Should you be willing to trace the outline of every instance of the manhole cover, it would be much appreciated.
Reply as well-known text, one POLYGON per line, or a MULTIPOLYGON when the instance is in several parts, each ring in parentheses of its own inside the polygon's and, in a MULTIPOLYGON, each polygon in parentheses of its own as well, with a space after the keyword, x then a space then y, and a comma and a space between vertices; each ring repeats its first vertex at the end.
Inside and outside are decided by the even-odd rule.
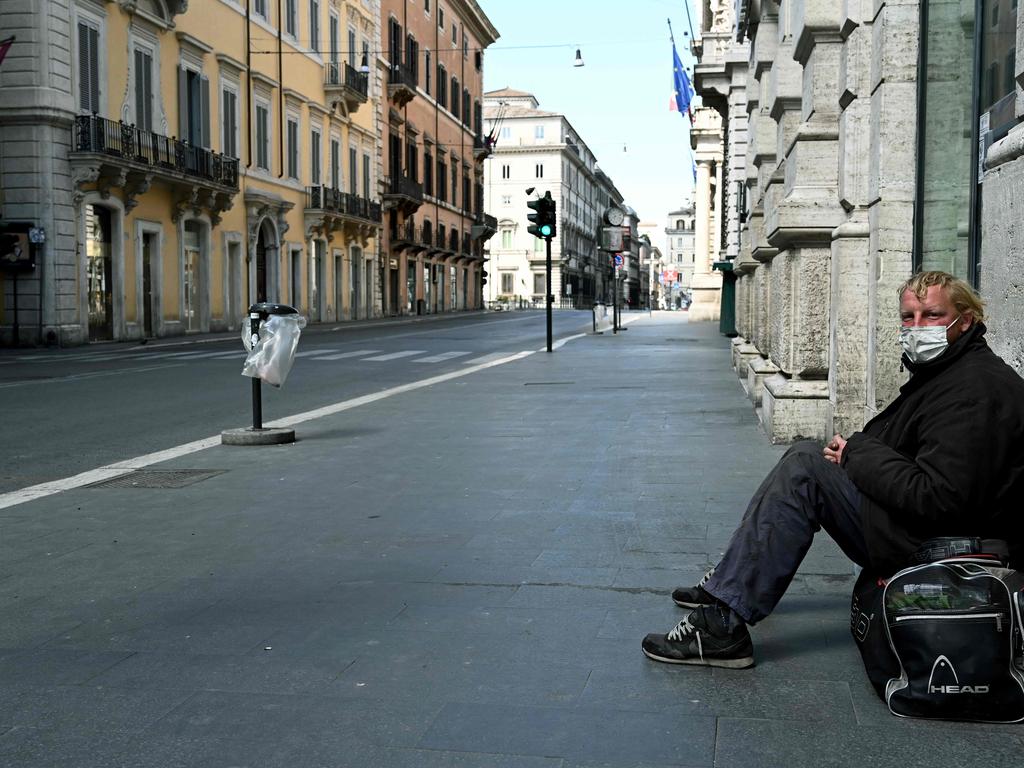
POLYGON ((226 470, 179 469, 177 470, 139 470, 88 485, 89 488, 134 488, 157 489, 181 488, 224 473, 226 470))

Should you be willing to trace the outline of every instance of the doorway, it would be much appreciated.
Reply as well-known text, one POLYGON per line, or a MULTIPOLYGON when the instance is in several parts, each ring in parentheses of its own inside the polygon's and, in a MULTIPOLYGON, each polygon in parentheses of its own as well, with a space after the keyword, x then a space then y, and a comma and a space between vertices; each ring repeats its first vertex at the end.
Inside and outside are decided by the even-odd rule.
POLYGON ((357 247, 352 247, 351 251, 350 268, 351 272, 350 281, 350 320, 356 320, 360 318, 361 310, 360 304, 362 281, 361 277, 362 263, 362 256, 361 249, 357 247))
POLYGON ((142 282, 143 286, 142 297, 143 330, 145 339, 154 337, 154 327, 153 318, 154 314, 152 261, 155 251, 156 234, 151 232, 143 232, 142 237, 142 282))
POLYGON ((110 209, 89 204, 86 208, 87 281, 89 316, 89 341, 108 340, 113 339, 112 232, 112 219, 110 209))
POLYGON ((200 327, 200 239, 201 233, 199 224, 193 221, 187 221, 184 226, 184 263, 183 268, 184 322, 186 331, 198 331, 200 327))
POLYGON ((341 320, 343 316, 342 311, 342 301, 344 296, 343 275, 344 277, 343 264, 343 258, 341 254, 335 252, 334 263, 334 273, 335 287, 334 291, 335 309, 335 320, 341 320))
POLYGON ((267 259, 268 241, 267 226, 265 222, 260 228, 256 245, 255 283, 256 295, 256 302, 267 302, 267 259))

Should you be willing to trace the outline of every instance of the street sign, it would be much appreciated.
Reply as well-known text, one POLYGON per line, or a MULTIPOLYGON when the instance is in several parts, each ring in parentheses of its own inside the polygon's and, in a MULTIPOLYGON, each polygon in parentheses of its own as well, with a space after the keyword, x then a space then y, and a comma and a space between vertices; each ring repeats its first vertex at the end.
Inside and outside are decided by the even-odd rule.
POLYGON ((615 254, 614 259, 615 265, 617 268, 622 266, 623 262, 623 258, 621 254, 615 254))

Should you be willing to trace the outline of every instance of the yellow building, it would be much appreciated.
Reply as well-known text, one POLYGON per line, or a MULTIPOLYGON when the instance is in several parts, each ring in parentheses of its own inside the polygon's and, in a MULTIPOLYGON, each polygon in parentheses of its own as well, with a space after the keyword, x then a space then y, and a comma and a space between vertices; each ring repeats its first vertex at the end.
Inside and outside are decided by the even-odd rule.
MULTIPOLYGON (((46 233, 32 273, 18 275, 20 337, 24 341, 75 343, 237 329, 249 304, 260 299, 291 304, 315 322, 363 318, 380 314, 380 145, 376 102, 383 86, 376 79, 380 12, 378 0, 12 0, 33 12, 10 17, 25 24, 0 72, 0 87, 14 98, 0 106, 0 179, 4 221, 30 223, 46 233)), ((9 341, 13 318, 12 277, 0 275, 4 283, 0 334, 9 341)))

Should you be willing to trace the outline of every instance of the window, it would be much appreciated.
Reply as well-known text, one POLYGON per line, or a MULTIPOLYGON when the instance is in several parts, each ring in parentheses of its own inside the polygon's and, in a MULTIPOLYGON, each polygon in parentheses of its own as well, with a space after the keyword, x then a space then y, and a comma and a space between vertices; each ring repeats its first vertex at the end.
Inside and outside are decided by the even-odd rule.
POLYGON ((179 136, 194 146, 210 148, 210 131, 209 80, 199 72, 190 68, 179 67, 178 74, 179 120, 179 136))
POLYGON ((221 150, 224 155, 238 158, 238 96, 235 90, 225 87, 222 91, 222 112, 221 116, 222 130, 222 137, 221 150))
POLYGON ((425 83, 425 92, 430 95, 432 71, 431 64, 431 55, 429 50, 427 50, 424 55, 425 83))
POLYGON ((500 138, 505 139, 509 139, 511 136, 511 130, 509 126, 503 126, 500 130, 500 138))
POLYGON ((429 15, 431 11, 431 5, 430 0, 424 0, 424 10, 426 15, 429 15))
POLYGON ((337 14, 332 11, 329 16, 329 61, 331 62, 333 71, 337 72, 340 59, 340 20, 337 14))
POLYGON ((468 60, 468 40, 463 30, 463 43, 462 41, 463 49, 463 58, 468 60))
POLYGON ((371 197, 371 159, 369 154, 364 152, 363 157, 363 173, 362 177, 363 181, 363 195, 366 199, 371 197))
POLYGON ((535 169, 535 174, 536 178, 543 178, 544 173, 544 168, 543 164, 536 164, 535 169))
POLYGON ((502 165, 502 179, 510 179, 510 165, 504 164, 506 165, 502 165))
POLYGON ((534 276, 533 294, 545 294, 545 274, 541 273, 535 273, 534 276))
POLYGON ((445 201, 447 200, 447 165, 440 156, 437 161, 437 176, 436 180, 437 184, 437 196, 440 200, 445 201))
POLYGON ((256 14, 266 20, 268 19, 267 0, 254 0, 253 6, 256 14))
POLYGON ((153 73, 153 60, 151 51, 137 47, 134 52, 135 106, 135 125, 139 128, 146 131, 152 131, 153 103, 154 96, 152 87, 153 73))
POLYGON ((446 70, 442 65, 438 64, 437 71, 437 101, 440 106, 447 107, 447 74, 446 70))
POLYGON ((451 201, 453 205, 457 203, 458 193, 457 189, 458 171, 456 166, 456 162, 453 161, 451 169, 451 201))
POLYGON ((407 36, 406 45, 406 66, 411 75, 413 82, 418 84, 419 80, 419 49, 417 40, 411 34, 407 36))
POLYGON ((255 124, 256 164, 258 168, 269 171, 269 149, 270 141, 269 130, 270 122, 269 117, 270 109, 268 104, 257 102, 255 110, 255 124))
POLYGON ((475 68, 478 72, 482 70, 482 52, 478 50, 474 55, 475 68))
POLYGON ((458 39, 457 36, 457 25, 453 21, 451 35, 451 40, 453 45, 457 44, 458 39))
POLYGON ((350 147, 349 154, 349 190, 350 194, 355 195, 357 194, 357 185, 358 173, 357 160, 358 156, 356 147, 350 147))
POLYGON ((536 125, 535 128, 535 139, 544 139, 544 125, 536 125))
POLYGON ((299 124, 297 118, 288 117, 286 127, 287 144, 286 148, 287 168, 287 177, 294 179, 298 179, 299 175, 299 124))
POLYGON ((444 19, 444 10, 438 5, 438 27, 443 30, 445 26, 444 19))
POLYGON ((511 229, 502 229, 502 248, 507 250, 512 248, 513 233, 511 229))
POLYGON ((320 4, 319 0, 310 0, 309 7, 309 11, 310 17, 309 21, 310 27, 310 48, 315 52, 320 52, 321 48, 320 35, 320 4))
POLYGON ((503 195, 501 198, 502 206, 511 206, 511 195, 503 195))
POLYGON ((311 166, 310 183, 313 185, 319 185, 321 181, 321 131, 315 128, 311 130, 311 146, 310 150, 311 166))
POLYGON ((332 137, 331 142, 331 182, 334 189, 341 189, 342 183, 340 169, 340 140, 332 137))
POLYGON ((91 21, 80 18, 77 25, 78 31, 78 76, 79 108, 81 112, 89 114, 101 114, 99 74, 99 26, 91 21))
POLYGON ((685 225, 683 220, 677 220, 676 223, 676 229, 684 229, 685 225))
POLYGON ((508 272, 504 272, 500 274, 501 280, 501 293, 506 295, 514 293, 514 273, 508 272))
POLYGON ((285 17, 284 32, 294 38, 297 36, 297 0, 285 0, 284 13, 285 17))
POLYGON ((349 27, 348 32, 348 64, 354 68, 356 67, 356 55, 357 47, 356 32, 354 28, 349 27))
POLYGON ((424 148, 424 159, 423 163, 424 177, 423 186, 425 195, 433 195, 433 157, 429 145, 424 148))
POLYGON ((458 79, 454 75, 451 79, 451 102, 450 109, 453 115, 457 118, 459 117, 459 105, 461 92, 458 79))

